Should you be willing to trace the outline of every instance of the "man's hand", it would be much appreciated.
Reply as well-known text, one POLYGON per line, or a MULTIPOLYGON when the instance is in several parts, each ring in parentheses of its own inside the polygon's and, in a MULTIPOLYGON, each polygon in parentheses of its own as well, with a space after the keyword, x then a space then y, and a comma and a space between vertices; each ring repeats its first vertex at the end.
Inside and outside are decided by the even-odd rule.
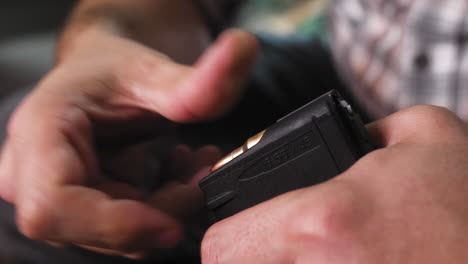
POLYGON ((130 40, 95 30, 91 28, 74 43, 75 47, 20 106, 12 118, 0 160, 0 196, 16 206, 17 221, 20 231, 30 238, 62 244, 70 244, 107 249, 119 254, 137 253, 155 247, 172 247, 181 239, 182 221, 201 206, 201 195, 195 181, 202 176, 200 170, 215 161, 219 155, 217 148, 207 147, 194 152, 184 147, 178 147, 169 163, 169 174, 174 177, 160 192, 145 196, 135 186, 142 166, 134 156, 128 155, 128 151, 134 154, 139 148, 129 146, 141 139, 153 138, 165 132, 168 121, 189 122, 214 118, 226 111, 236 100, 241 92, 240 88, 250 69, 256 50, 256 41, 252 35, 239 31, 228 31, 203 55, 193 67, 178 64, 157 52, 130 40))
POLYGON ((419 106, 398 113, 373 124, 369 128, 374 136, 379 139, 383 148, 367 155, 346 172, 326 183, 288 193, 244 211, 211 227, 203 240, 202 253, 204 264, 246 263, 322 263, 327 264, 344 263, 463 263, 468 262, 468 168, 468 132, 465 123, 445 109, 427 106, 419 106))

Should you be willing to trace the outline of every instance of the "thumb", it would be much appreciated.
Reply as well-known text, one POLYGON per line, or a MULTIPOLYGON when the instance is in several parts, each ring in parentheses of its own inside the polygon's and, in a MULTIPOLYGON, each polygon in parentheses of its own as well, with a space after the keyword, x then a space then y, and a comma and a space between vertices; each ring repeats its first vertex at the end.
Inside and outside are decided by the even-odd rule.
POLYGON ((252 34, 239 30, 229 30, 222 34, 212 47, 208 49, 195 65, 193 69, 188 76, 171 94, 171 101, 180 105, 172 109, 179 109, 162 114, 173 121, 184 122, 189 122, 214 118, 226 112, 237 100, 242 92, 242 84, 246 79, 252 67, 257 51, 257 42, 255 38, 252 34))

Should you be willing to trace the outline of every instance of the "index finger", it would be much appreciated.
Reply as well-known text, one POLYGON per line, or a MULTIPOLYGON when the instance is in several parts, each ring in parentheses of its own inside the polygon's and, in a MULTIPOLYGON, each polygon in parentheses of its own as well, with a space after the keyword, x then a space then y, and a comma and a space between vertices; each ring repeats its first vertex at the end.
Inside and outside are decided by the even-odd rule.
POLYGON ((447 109, 440 107, 425 105, 421 105, 406 109, 391 115, 383 119, 370 124, 367 127, 369 132, 375 141, 380 145, 386 147, 394 145, 399 143, 406 142, 418 143, 439 141, 456 140, 456 135, 466 134, 466 126, 461 119, 447 109))

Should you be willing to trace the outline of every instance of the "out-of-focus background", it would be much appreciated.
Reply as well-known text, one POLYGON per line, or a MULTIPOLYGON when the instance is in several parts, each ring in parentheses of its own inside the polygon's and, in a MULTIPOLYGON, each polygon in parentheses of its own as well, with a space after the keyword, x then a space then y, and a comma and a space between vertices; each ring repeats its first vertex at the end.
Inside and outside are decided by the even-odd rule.
POLYGON ((65 18, 66 14, 73 4, 74 0, 38 0, 34 1, 26 0, 2 0, 0 3, 0 98, 12 92, 12 90, 25 85, 29 85, 37 81, 52 65, 53 41, 65 18))
POLYGON ((324 11, 326 7, 327 0, 255 0, 250 2, 242 9, 237 23, 241 26, 255 32, 265 32, 277 35, 286 36, 290 34, 310 37, 323 36, 325 28, 324 25, 325 20, 324 11))

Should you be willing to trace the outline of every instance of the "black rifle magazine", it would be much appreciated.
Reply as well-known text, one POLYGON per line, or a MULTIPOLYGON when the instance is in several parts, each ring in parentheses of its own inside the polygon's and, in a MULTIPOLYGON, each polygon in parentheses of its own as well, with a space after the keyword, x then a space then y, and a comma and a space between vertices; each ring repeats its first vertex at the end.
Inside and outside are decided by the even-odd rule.
POLYGON ((355 113, 350 105, 335 91, 331 91, 279 120, 274 124, 256 136, 248 140, 245 145, 234 151, 223 159, 212 169, 212 173, 200 182, 200 186, 205 196, 207 207, 211 212, 214 221, 219 221, 250 207, 284 193, 297 189, 321 183, 330 179, 345 171, 364 155, 374 149, 373 145, 370 141, 366 129, 359 116, 355 113))

